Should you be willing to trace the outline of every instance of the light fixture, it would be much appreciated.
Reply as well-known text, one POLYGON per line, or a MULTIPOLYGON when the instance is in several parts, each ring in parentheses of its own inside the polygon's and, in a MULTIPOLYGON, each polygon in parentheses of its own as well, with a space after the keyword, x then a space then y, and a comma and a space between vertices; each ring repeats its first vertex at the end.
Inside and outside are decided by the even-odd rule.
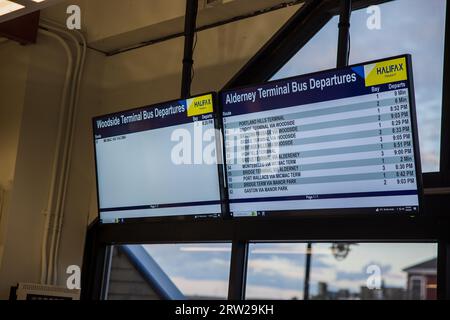
POLYGON ((25 7, 24 6, 20 4, 7 0, 0 0, 0 16, 16 11, 21 9, 25 7))
POLYGON ((34 2, 39 3, 44 1, 46 0, 31 0, 34 2))

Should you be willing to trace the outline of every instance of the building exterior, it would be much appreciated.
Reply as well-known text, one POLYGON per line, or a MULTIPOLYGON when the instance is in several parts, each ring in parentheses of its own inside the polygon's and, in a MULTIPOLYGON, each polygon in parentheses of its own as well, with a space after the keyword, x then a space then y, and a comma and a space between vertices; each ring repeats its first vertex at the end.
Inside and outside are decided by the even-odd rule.
POLYGON ((437 298, 437 258, 436 258, 408 267, 403 270, 407 273, 407 290, 409 299, 414 299, 433 300, 437 298))

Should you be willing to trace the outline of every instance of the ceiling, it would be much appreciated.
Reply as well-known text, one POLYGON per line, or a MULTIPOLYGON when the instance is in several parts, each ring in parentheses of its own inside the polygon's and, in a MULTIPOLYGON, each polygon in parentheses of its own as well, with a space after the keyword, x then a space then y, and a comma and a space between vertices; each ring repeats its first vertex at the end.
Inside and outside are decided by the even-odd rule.
MULTIPOLYGON (((0 23, 37 10, 41 10, 41 18, 49 19, 65 25, 68 17, 67 10, 68 5, 79 5, 81 12, 81 26, 90 47, 106 53, 112 53, 118 50, 138 45, 143 43, 147 43, 173 35, 182 34, 184 30, 184 20, 186 0, 48 0, 0 0, 0 5, 9 1, 23 6, 23 8, 7 14, 0 15, 0 23)), ((209 26, 251 15, 257 12, 261 13, 278 8, 304 2, 299 0, 199 0, 199 7, 197 21, 197 27, 209 26)))
MULTIPOLYGON (((186 0, 125 0, 71 0, 70 3, 80 5, 82 15, 82 30, 86 36, 90 47, 108 53, 165 38, 172 35, 183 33, 184 29, 184 20, 186 0)), ((298 0, 199 0, 199 7, 197 21, 197 27, 201 28, 242 17, 250 15, 256 12, 263 12, 273 9, 303 2, 298 0)), ((49 8, 42 12, 42 16, 65 24, 67 1, 63 3, 49 8)))

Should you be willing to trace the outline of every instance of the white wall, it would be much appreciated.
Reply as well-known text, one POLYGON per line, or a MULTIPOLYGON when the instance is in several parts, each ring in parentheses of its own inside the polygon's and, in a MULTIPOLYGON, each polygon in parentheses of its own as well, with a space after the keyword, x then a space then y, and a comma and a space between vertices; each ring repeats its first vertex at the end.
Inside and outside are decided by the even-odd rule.
MULTIPOLYGON (((19 281, 31 281, 39 278, 40 249, 44 220, 42 211, 45 207, 45 200, 48 192, 49 178, 55 141, 59 104, 62 88, 64 61, 57 48, 50 40, 41 38, 38 46, 26 47, 30 54, 30 60, 24 94, 22 122, 15 166, 16 168, 10 202, 6 214, 5 237, 3 259, 0 274, 0 296, 5 297, 9 290, 9 280, 16 279, 22 279, 19 281)), ((21 51, 20 47, 17 51, 21 51)))
POLYGON ((14 176, 15 161, 19 136, 25 88, 28 71, 29 59, 29 52, 28 48, 22 47, 13 42, 9 41, 10 42, 0 43, 0 71, 0 135, 0 155, 2 162, 0 168, 0 185, 4 188, 9 188, 14 176))
POLYGON ((90 51, 87 57, 85 72, 83 79, 77 118, 69 178, 68 193, 66 201, 65 212, 62 229, 60 252, 60 262, 58 272, 60 285, 65 285, 67 275, 65 273, 67 266, 72 265, 79 265, 81 268, 84 245, 85 233, 88 225, 96 216, 96 200, 95 177, 92 131, 91 121, 93 114, 102 109, 102 101, 103 91, 101 83, 104 67, 105 57, 97 52, 90 51))
MULTIPOLYGON (((20 133, 18 137, 17 152, 15 163, 15 171, 9 204, 1 223, 4 231, 3 238, 4 249, 0 273, 0 298, 8 298, 9 287, 19 282, 40 282, 41 249, 44 230, 45 218, 44 211, 46 207, 51 178, 51 170, 55 151, 60 105, 67 61, 64 50, 54 39, 39 34, 38 44, 26 47, 17 46, 13 51, 13 55, 21 56, 25 52, 29 52, 29 59, 26 76, 21 83, 23 90, 23 101, 20 133)), ((69 188, 70 192, 80 179, 88 179, 85 184, 69 195, 65 219, 62 244, 60 257, 63 265, 80 264, 85 230, 88 218, 90 201, 90 188, 84 188, 85 185, 92 186, 93 174, 89 166, 81 170, 77 165, 82 157, 91 158, 87 144, 85 150, 75 150, 69 188), (75 202, 72 196, 78 197, 75 202)), ((103 55, 97 61, 99 54, 90 51, 82 89, 75 142, 85 136, 89 136, 88 132, 90 120, 83 111, 97 108, 101 95, 101 90, 97 90, 101 81, 103 55)), ((9 113, 7 105, 2 104, 0 108, 1 112, 9 113)), ((11 75, 2 72, 0 76, 8 81, 11 75)), ((4 56, 0 55, 0 62, 4 56)), ((5 95, 10 95, 6 90, 5 95)))

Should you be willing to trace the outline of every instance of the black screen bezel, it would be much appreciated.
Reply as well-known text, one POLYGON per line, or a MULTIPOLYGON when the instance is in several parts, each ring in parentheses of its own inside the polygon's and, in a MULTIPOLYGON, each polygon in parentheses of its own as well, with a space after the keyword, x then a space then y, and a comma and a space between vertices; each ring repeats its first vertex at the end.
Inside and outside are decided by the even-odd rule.
POLYGON ((214 220, 222 218, 225 212, 224 207, 226 204, 226 196, 224 192, 224 176, 223 167, 218 160, 217 167, 218 180, 219 188, 219 192, 221 211, 220 213, 192 214, 184 214, 165 216, 145 217, 116 219, 116 222, 106 222, 102 219, 100 210, 100 195, 98 179, 98 166, 95 137, 95 124, 97 119, 122 113, 146 108, 151 109, 163 105, 177 102, 181 100, 189 99, 199 97, 206 95, 211 95, 213 102, 213 112, 214 128, 216 129, 216 150, 221 150, 221 137, 217 135, 218 129, 220 129, 218 96, 216 92, 206 92, 201 94, 197 94, 186 98, 175 99, 138 107, 131 108, 119 111, 96 116, 92 118, 92 137, 95 166, 96 189, 97 205, 97 212, 98 220, 103 224, 129 224, 151 222, 177 221, 208 220, 214 220))
MULTIPOLYGON (((408 217, 413 217, 423 215, 423 185, 419 143, 416 110, 414 83, 412 65, 412 59, 410 54, 403 54, 359 63, 343 67, 324 70, 270 81, 263 82, 250 85, 239 86, 219 92, 219 102, 221 110, 223 110, 223 98, 224 94, 241 89, 246 89, 253 88, 273 83, 283 82, 287 80, 292 80, 345 69, 401 58, 405 58, 407 75, 409 103, 410 107, 411 126, 413 143, 414 160, 416 171, 416 177, 418 196, 418 210, 414 212, 406 212, 401 215, 408 217)), ((381 212, 376 212, 376 207, 364 208, 347 208, 325 209, 303 209, 299 210, 267 211, 264 215, 250 216, 234 216, 230 209, 228 202, 226 216, 241 220, 250 219, 259 219, 296 218, 309 217, 339 217, 364 216, 373 217, 374 215, 389 216, 395 215, 391 211, 381 212)), ((225 182, 227 185, 228 177, 226 159, 224 156, 224 162, 225 182)), ((224 143, 223 144, 223 154, 225 154, 225 135, 223 134, 224 143)), ((228 189, 226 194, 229 196, 228 189)))

